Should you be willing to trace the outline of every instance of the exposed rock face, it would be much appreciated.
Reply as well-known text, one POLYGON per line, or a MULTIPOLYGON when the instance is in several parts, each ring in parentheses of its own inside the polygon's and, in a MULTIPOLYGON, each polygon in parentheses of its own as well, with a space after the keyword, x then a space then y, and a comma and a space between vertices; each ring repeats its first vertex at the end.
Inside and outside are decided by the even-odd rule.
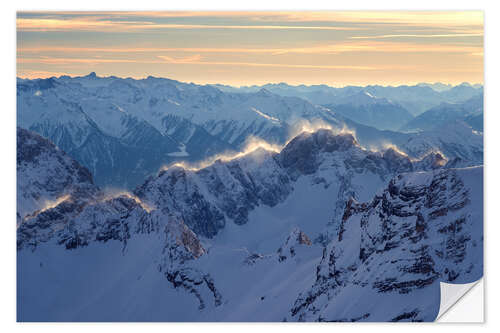
POLYGON ((231 218, 237 225, 247 223, 249 211, 262 204, 272 206, 282 201, 292 190, 291 182, 288 176, 280 167, 275 157, 276 153, 259 149, 247 156, 227 162, 217 161, 208 167, 198 170, 192 170, 174 166, 159 173, 158 177, 152 177, 134 191, 138 196, 154 204, 165 213, 176 212, 195 233, 208 237, 213 237, 226 223, 226 217, 231 218))
POLYGON ((310 133, 304 132, 290 141, 280 154, 280 159, 281 163, 284 167, 302 174, 310 174, 315 172, 321 161, 318 161, 318 154, 322 152, 345 151, 358 144, 351 134, 342 134, 337 136, 333 135, 332 131, 325 129, 321 129, 314 133, 310 133))
POLYGON ((213 298, 214 307, 222 304, 222 296, 216 287, 213 278, 199 269, 188 266, 190 261, 198 258, 206 253, 206 252, 198 238, 183 222, 178 220, 170 215, 165 229, 165 233, 167 241, 163 250, 161 262, 158 269, 175 288, 181 288, 191 294, 198 300, 199 304, 198 309, 203 310, 206 306, 206 302, 213 298))
POLYGON ((280 262, 285 260, 289 257, 294 257, 296 253, 295 246, 310 246, 312 245, 311 241, 308 236, 297 228, 294 228, 288 237, 283 245, 277 250, 278 258, 280 262))
POLYGON ((448 159, 438 152, 431 152, 426 156, 419 161, 418 160, 415 164, 416 168, 420 170, 432 170, 444 167, 449 162, 448 159))
POLYGON ((411 307, 411 297, 407 298, 395 308, 391 308, 391 299, 399 299, 397 295, 413 294, 426 295, 431 303, 433 293, 439 286, 439 281, 451 283, 466 283, 477 280, 482 274, 482 210, 470 202, 483 191, 480 185, 471 193, 470 177, 482 174, 482 168, 459 170, 442 170, 426 173, 401 175, 391 180, 387 188, 375 196, 370 203, 358 203, 352 200, 347 203, 337 239, 324 249, 322 261, 317 270, 316 281, 312 288, 297 299, 291 311, 291 320, 342 320, 342 310, 334 304, 347 295, 351 295, 353 302, 346 302, 342 306, 355 306, 360 317, 365 316, 364 320, 376 321, 378 310, 363 306, 369 303, 387 307, 384 315, 394 312, 393 320, 431 321, 434 314, 423 311, 426 302, 422 301, 420 307, 409 312, 397 313, 406 306, 411 307), (370 297, 370 302, 356 299, 360 294, 370 297), (469 186, 464 185, 465 180, 469 181, 469 186))
POLYGON ((17 202, 17 212, 22 217, 51 205, 58 200, 68 195, 83 198, 91 196, 98 190, 94 183, 90 172, 57 148, 54 144, 38 135, 18 127, 17 132, 17 191, 18 195, 17 202))
POLYGON ((383 157, 388 163, 390 169, 395 171, 399 173, 404 172, 409 172, 413 171, 413 166, 409 157, 403 154, 392 148, 388 148, 383 154, 383 157))
POLYGON ((51 241, 63 245, 68 249, 86 246, 95 241, 104 242, 115 240, 123 242, 124 247, 131 236, 131 232, 138 232, 144 224, 153 225, 152 221, 143 221, 151 218, 143 207, 133 199, 125 196, 122 196, 110 199, 100 199, 99 197, 87 202, 70 198, 60 203, 56 206, 27 217, 18 228, 18 249, 28 247, 34 250, 41 243, 51 241))
POLYGON ((215 307, 222 305, 222 296, 216 288, 213 280, 208 273, 204 275, 201 271, 189 268, 183 268, 178 270, 170 270, 165 273, 167 280, 173 284, 174 288, 182 288, 196 297, 199 302, 199 310, 203 310, 206 306, 206 301, 203 294, 211 294, 210 297, 213 297, 215 307))
POLYGON ((201 243, 194 232, 189 229, 183 222, 177 220, 172 216, 169 217, 169 222, 166 227, 166 231, 170 237, 172 237, 175 244, 181 246, 183 246, 185 250, 192 254, 193 258, 197 258, 206 253, 206 252, 201 243))
POLYGON ((310 246, 311 244, 311 242, 309 238, 305 233, 301 232, 299 232, 298 239, 298 243, 302 245, 306 245, 310 246))
POLYGON ((189 175, 187 171, 182 168, 176 168, 167 172, 160 172, 158 180, 150 179, 135 191, 138 196, 150 200, 165 214, 176 211, 186 223, 197 233, 208 236, 215 235, 217 231, 225 225, 224 217, 220 210, 205 198, 194 181, 189 175), (153 182, 160 180, 165 180, 158 186, 153 186, 153 182))
MULTIPOLYGON (((346 184, 342 191, 348 194, 351 189, 349 181, 353 173, 371 172, 385 179, 397 173, 432 169, 441 163, 437 155, 427 157, 430 161, 412 161, 405 155, 391 148, 382 153, 367 151, 358 144, 352 134, 342 134, 336 135, 332 130, 322 129, 312 133, 302 133, 289 142, 280 153, 259 148, 248 154, 228 161, 217 160, 212 164, 199 169, 175 165, 159 172, 156 177, 151 177, 134 191, 137 196, 153 204, 165 214, 175 213, 197 234, 210 238, 215 236, 226 224, 228 219, 239 225, 247 223, 249 212, 261 205, 272 207, 285 200, 293 190, 294 183, 298 178, 317 172, 320 167, 334 173, 335 180, 346 184)), ((325 179, 318 178, 316 181, 328 183, 325 179)), ((343 198, 343 194, 339 194, 339 200, 343 198)))

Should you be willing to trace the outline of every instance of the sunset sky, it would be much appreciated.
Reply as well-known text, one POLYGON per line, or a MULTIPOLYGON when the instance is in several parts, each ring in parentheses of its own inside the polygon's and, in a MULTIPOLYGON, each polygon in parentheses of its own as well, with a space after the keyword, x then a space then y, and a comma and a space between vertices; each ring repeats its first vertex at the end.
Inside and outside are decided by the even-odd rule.
POLYGON ((351 12, 307 11, 303 12, 19 12, 17 16, 17 77, 30 78, 58 76, 62 75, 79 76, 94 71, 97 75, 142 78, 150 75, 197 83, 222 83, 234 86, 284 82, 291 84, 327 84, 333 86, 378 84, 385 85, 413 84, 420 82, 439 82, 457 84, 462 82, 483 83, 483 13, 479 11, 457 12, 393 12, 365 11, 351 12))

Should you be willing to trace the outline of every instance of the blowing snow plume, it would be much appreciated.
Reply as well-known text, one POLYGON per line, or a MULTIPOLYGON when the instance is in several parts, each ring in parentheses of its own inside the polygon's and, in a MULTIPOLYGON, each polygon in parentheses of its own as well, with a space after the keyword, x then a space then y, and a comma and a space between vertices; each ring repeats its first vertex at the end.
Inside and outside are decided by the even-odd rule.
POLYGON ((292 139, 304 132, 308 133, 312 133, 317 131, 321 129, 325 129, 330 130, 336 135, 349 133, 353 135, 354 138, 356 138, 356 132, 352 129, 348 128, 344 123, 342 127, 335 127, 328 123, 320 119, 308 120, 303 119, 296 122, 291 126, 290 133, 285 145, 289 143, 292 139))
POLYGON ((104 190, 104 195, 101 201, 108 201, 117 198, 121 197, 125 197, 131 199, 132 199, 139 205, 147 212, 149 213, 155 209, 157 209, 155 207, 147 203, 146 203, 135 195, 129 192, 124 190, 112 189, 109 188, 104 190))
POLYGON ((187 170, 196 171, 202 169, 211 165, 215 162, 219 160, 223 162, 227 162, 236 159, 246 156, 260 149, 277 153, 279 153, 283 147, 283 146, 272 144, 264 140, 254 136, 252 136, 247 139, 245 144, 243 150, 239 152, 228 152, 215 155, 208 158, 202 161, 193 163, 189 163, 184 161, 176 162, 172 164, 162 167, 160 171, 166 170, 170 168, 175 166, 183 168, 187 170))

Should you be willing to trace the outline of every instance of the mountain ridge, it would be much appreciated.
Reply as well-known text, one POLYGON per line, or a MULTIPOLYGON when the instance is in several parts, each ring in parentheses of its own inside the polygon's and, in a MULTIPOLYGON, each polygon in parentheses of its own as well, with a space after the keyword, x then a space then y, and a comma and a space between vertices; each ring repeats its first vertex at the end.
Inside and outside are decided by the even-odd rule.
MULTIPOLYGON (((380 320, 433 320, 436 314, 436 281, 446 278, 450 281, 483 274, 479 266, 457 270, 456 265, 446 273, 441 261, 429 264, 430 250, 417 252, 408 257, 398 249, 409 240, 415 249, 434 241, 450 244, 450 260, 475 256, 482 243, 478 236, 469 232, 471 224, 481 218, 468 218, 467 214, 480 214, 479 166, 471 179, 468 169, 445 169, 444 158, 438 153, 433 153, 424 160, 413 160, 395 148, 373 153, 364 149, 350 132, 337 133, 329 129, 317 129, 297 135, 280 150, 258 145, 244 153, 216 159, 201 168, 173 165, 148 178, 134 193, 123 192, 107 193, 95 187, 85 195, 78 193, 27 215, 17 229, 18 321, 183 321, 380 320), (351 263, 335 265, 336 251, 358 242, 357 223, 352 220, 364 214, 371 216, 369 233, 376 241, 364 241, 366 260, 355 263, 359 272, 373 267, 370 257, 374 250, 385 249, 380 258, 411 259, 395 280, 391 270, 379 274, 365 286, 371 304, 394 304, 393 291, 407 285, 408 293, 398 293, 397 303, 406 308, 381 307, 376 311, 356 303, 356 298, 345 301, 343 309, 335 309, 335 302, 321 302, 340 290, 334 279, 349 276, 351 263), (412 199, 428 207, 423 217, 426 223, 396 220, 419 216, 412 199), (378 209, 395 223, 388 225, 372 209, 378 209), (432 277, 432 283, 420 283, 420 274, 432 277), (452 244, 454 232, 459 230, 462 241, 452 244), (401 236, 401 243, 391 241, 394 233, 401 236)), ((37 171, 49 170, 55 159, 51 157, 47 166, 38 164, 37 171)), ((350 283, 343 288, 356 291, 357 285, 350 283)), ((56 146, 49 144, 49 151, 57 151, 56 146)))
MULTIPOLYGON (((465 138, 476 136, 471 129, 467 135, 465 130, 459 130, 463 138, 453 150, 447 143, 454 133, 430 133, 429 137, 440 137, 432 142, 419 142, 426 139, 422 136, 391 131, 381 131, 369 126, 360 124, 332 109, 313 104, 297 96, 281 96, 268 90, 247 93, 235 92, 228 93, 209 85, 202 86, 173 80, 150 77, 140 80, 90 75, 72 78, 63 76, 58 78, 28 80, 17 79, 18 125, 38 133, 49 139, 91 171, 100 186, 124 186, 131 190, 164 165, 180 161, 195 163, 220 153, 240 151, 250 137, 257 137, 274 144, 284 144, 304 122, 320 122, 339 129, 347 126, 356 131, 360 142, 364 145, 382 146, 389 143, 399 147, 410 155, 424 153, 432 148, 440 150, 449 157, 480 162, 478 140, 465 138), (424 148, 406 147, 408 142, 417 140, 424 148), (470 141, 475 147, 468 147, 470 141)), ((357 93, 378 96, 377 86, 370 86, 362 89, 354 87, 342 90, 347 97, 357 93)), ((478 118, 467 120, 472 124, 477 124, 478 118)), ((386 104, 382 104, 382 113, 393 114, 384 110, 386 104)), ((371 110, 364 110, 363 114, 373 115, 371 110)), ((388 101, 393 97, 381 97, 388 101)))

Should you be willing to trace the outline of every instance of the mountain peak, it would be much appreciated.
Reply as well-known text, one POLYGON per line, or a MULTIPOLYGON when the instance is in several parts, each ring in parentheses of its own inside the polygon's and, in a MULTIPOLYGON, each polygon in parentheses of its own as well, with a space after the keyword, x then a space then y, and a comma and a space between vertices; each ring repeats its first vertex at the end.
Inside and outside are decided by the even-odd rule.
POLYGON ((353 134, 349 132, 343 132, 336 134, 333 130, 325 128, 321 128, 313 132, 304 132, 296 137, 300 140, 307 140, 307 137, 311 137, 314 142, 314 144, 325 150, 330 152, 334 150, 347 150, 353 146, 358 144, 353 134))
POLYGON ((334 104, 337 105, 341 105, 346 104, 356 106, 363 106, 377 104, 392 104, 389 100, 385 98, 380 98, 375 96, 367 90, 361 90, 357 92, 338 99, 334 104))
POLYGON ((18 215, 22 218, 36 211, 45 209, 60 202, 61 198, 66 198, 75 194, 79 198, 86 198, 98 189, 93 182, 92 176, 89 170, 79 164, 47 139, 25 129, 17 127, 17 170, 18 180, 17 185, 18 199, 18 215), (34 168, 38 172, 33 172, 34 168))
POLYGON ((406 154, 395 147, 389 147, 383 154, 383 158, 387 162, 390 169, 399 172, 406 172, 413 171, 413 167, 412 163, 410 159, 406 154))
POLYGON ((292 167, 305 174, 309 174, 315 172, 317 166, 317 157, 320 152, 346 151, 353 147, 358 145, 357 141, 351 133, 341 133, 336 135, 331 129, 320 129, 314 132, 303 132, 290 141, 285 147, 280 154, 282 164, 285 168, 292 167))
POLYGON ((261 96, 265 96, 265 97, 269 96, 273 95, 272 94, 269 90, 265 88, 261 88, 256 94, 256 95, 261 96))

